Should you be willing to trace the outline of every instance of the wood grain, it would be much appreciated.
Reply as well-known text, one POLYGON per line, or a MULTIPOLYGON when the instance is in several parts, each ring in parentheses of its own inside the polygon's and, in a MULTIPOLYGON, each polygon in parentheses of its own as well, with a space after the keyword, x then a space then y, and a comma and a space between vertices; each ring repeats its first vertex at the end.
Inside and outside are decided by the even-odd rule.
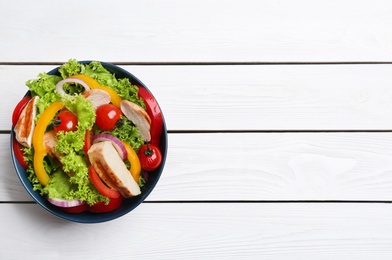
POLYGON ((128 1, 116 0, 99 8, 95 1, 62 0, 58 3, 61 7, 61 11, 48 0, 28 1, 0 1, 0 30, 2 34, 0 62, 15 62, 26 61, 31 62, 64 61, 71 57, 79 59, 97 59, 109 61, 157 62, 198 61, 206 62, 225 61, 262 61, 266 62, 297 61, 392 61, 392 35, 390 31, 392 4, 387 0, 308 1, 304 0, 260 1, 256 0, 184 1, 177 0, 165 1, 154 0, 144 1, 128 1))
POLYGON ((392 209, 389 205, 379 204, 230 204, 149 204, 144 203, 127 215, 117 220, 101 224, 78 224, 63 221, 51 215, 36 205, 10 204, 0 204, 1 234, 8 234, 0 245, 0 256, 4 259, 13 259, 15 255, 22 258, 45 259, 62 258, 105 259, 141 258, 154 259, 274 259, 301 259, 305 260, 316 259, 390 259, 392 255, 392 209))
MULTIPOLYGON (((392 82, 391 65, 322 65, 250 66, 121 66, 142 80, 153 93, 161 106, 164 113, 168 129, 172 131, 227 130, 392 130, 392 102, 392 82)), ((41 72, 48 71, 56 66, 9 66, 0 66, 0 77, 4 79, 4 91, 0 98, 2 108, 0 112, 0 130, 10 130, 12 110, 27 90, 24 82, 35 77, 41 72)))
MULTIPOLYGON (((249 201, 307 201, 311 200, 320 201, 330 200, 345 201, 392 201, 392 133, 277 133, 217 134, 170 134, 168 158, 160 181, 148 198, 149 201, 249 201)), ((9 153, 9 135, 1 134, 0 139, 0 178, 0 201, 31 201, 18 180, 12 165, 9 153)))

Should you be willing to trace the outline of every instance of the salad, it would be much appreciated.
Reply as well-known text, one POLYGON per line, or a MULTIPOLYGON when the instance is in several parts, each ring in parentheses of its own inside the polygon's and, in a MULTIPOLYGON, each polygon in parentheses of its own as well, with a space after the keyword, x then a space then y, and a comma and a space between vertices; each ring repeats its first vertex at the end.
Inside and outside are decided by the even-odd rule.
POLYGON ((73 59, 69 61, 58 68, 59 75, 50 75, 46 73, 40 73, 37 78, 25 82, 30 91, 15 107, 12 117, 14 139, 12 143, 15 156, 26 172, 34 190, 38 192, 54 205, 67 212, 78 213, 85 211, 96 212, 106 212, 114 210, 119 207, 124 199, 141 195, 143 187, 148 179, 148 173, 158 168, 162 161, 162 156, 159 147, 163 123, 162 113, 152 94, 142 86, 132 85, 128 78, 117 78, 98 61, 93 61, 88 64, 80 63, 73 59))

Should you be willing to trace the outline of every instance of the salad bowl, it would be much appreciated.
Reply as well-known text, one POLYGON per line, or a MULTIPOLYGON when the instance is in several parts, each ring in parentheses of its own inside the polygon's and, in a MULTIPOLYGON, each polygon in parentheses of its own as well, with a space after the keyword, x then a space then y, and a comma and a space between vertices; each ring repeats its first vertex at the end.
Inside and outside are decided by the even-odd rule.
MULTIPOLYGON (((78 213, 70 213, 65 211, 61 208, 56 206, 49 202, 45 196, 41 196, 39 192, 33 189, 33 186, 28 177, 28 175, 25 169, 18 160, 15 152, 15 148, 14 144, 15 140, 14 126, 12 127, 11 132, 10 144, 12 161, 17 175, 25 189, 35 202, 50 213, 58 217, 69 221, 81 223, 98 223, 113 220, 122 216, 130 212, 143 202, 149 195, 151 193, 158 182, 163 171, 167 155, 168 143, 166 123, 162 114, 162 130, 158 147, 160 149, 162 156, 162 162, 157 168, 148 172, 148 177, 142 187, 140 188, 141 192, 139 195, 123 199, 120 206, 113 211, 96 213, 88 210, 78 213)), ((147 86, 131 73, 115 65, 104 62, 100 62, 106 70, 115 75, 116 79, 128 78, 131 84, 143 87, 152 95, 147 86)), ((60 75, 59 66, 46 73, 49 75, 60 75)), ((88 64, 92 61, 78 61, 78 63, 84 64, 88 64)), ((26 96, 30 95, 29 90, 26 95, 26 96)))

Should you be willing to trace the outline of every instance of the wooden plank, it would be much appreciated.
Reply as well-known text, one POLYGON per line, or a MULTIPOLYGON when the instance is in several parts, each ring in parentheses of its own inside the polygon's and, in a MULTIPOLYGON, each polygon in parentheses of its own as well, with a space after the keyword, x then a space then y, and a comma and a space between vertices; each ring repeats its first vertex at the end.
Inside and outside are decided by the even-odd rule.
POLYGON ((391 259, 392 255, 392 207, 383 204, 204 204, 142 204, 136 210, 117 220, 97 225, 70 223, 56 218, 35 205, 11 204, 0 204, 0 232, 7 235, 0 245, 0 256, 4 259, 52 259, 56 257, 75 259, 121 259, 125 258, 170 259, 257 259, 266 258, 275 260, 282 259, 391 259))
MULTIPOLYGON (((131 72, 144 82, 152 91, 162 107, 169 130, 318 130, 392 130, 392 108, 391 65, 328 65, 274 66, 120 66, 131 72)), ((0 112, 0 130, 10 130, 12 110, 28 88, 23 85, 28 79, 35 78, 39 72, 48 71, 56 66, 0 66, 0 77, 4 79, 4 91, 0 98, 2 108, 0 112)))
MULTIPOLYGON (((169 134, 169 153, 163 174, 157 186, 147 199, 151 201, 216 201, 224 200, 281 201, 335 200, 370 201, 392 201, 392 133, 282 133, 218 134, 169 134)), ((10 160, 8 141, 9 135, 3 134, 0 137, 0 170, 1 177, 0 188, 0 201, 31 201, 17 178, 10 160)))
POLYGON ((209 62, 220 61, 229 62, 332 61, 392 61, 392 35, 390 31, 392 4, 387 0, 307 1, 303 0, 261 1, 256 0, 184 1, 177 0, 165 1, 154 0, 144 1, 126 1, 116 0, 104 6, 93 1, 63 0, 59 2, 60 9, 47 0, 27 1, 16 0, 11 2, 0 1, 0 30, 2 34, 0 62, 21 62, 64 61, 71 57, 82 59, 98 58, 109 61, 154 62, 188 62, 192 61, 209 62))

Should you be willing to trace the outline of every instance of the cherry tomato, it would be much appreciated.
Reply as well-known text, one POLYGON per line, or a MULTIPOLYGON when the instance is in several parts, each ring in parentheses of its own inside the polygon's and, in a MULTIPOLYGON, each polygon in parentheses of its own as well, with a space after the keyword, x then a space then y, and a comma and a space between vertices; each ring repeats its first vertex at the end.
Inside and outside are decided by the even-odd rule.
POLYGON ((77 116, 73 113, 69 111, 62 111, 56 116, 53 122, 53 128, 56 134, 60 131, 68 132, 77 130, 77 126, 78 122, 77 116))
POLYGON ((107 186, 106 185, 101 179, 96 172, 93 166, 91 165, 90 164, 88 171, 89 169, 89 176, 91 181, 98 191, 101 194, 109 198, 110 199, 116 199, 120 197, 121 195, 118 191, 111 188, 107 186))
POLYGON ((99 128, 104 131, 109 131, 113 130, 116 126, 117 121, 121 119, 120 118, 122 114, 121 110, 117 107, 111 104, 106 104, 99 106, 96 110, 96 123, 99 128))
POLYGON ((99 202, 91 206, 89 206, 88 211, 96 213, 108 212, 112 211, 116 209, 122 204, 123 198, 121 195, 119 198, 115 199, 110 199, 109 203, 107 205, 103 202, 99 202))
POLYGON ((22 100, 21 99, 15 107, 12 116, 12 126, 15 126, 18 120, 23 109, 26 105, 31 99, 31 96, 25 96, 22 100))
POLYGON ((141 164, 141 168, 144 170, 149 171, 155 170, 160 165, 162 160, 162 156, 160 151, 158 147, 153 144, 148 143, 143 145, 139 148, 138 155, 141 164))
POLYGON ((138 86, 138 93, 139 97, 143 99, 146 105, 146 110, 149 115, 151 119, 151 126, 150 130, 151 138, 150 144, 153 144, 159 146, 161 134, 162 133, 163 121, 162 113, 158 104, 153 96, 148 90, 141 86, 138 86))
POLYGON ((23 147, 16 139, 14 136, 12 143, 12 146, 15 156, 17 160, 21 165, 24 169, 26 169, 28 168, 28 164, 25 162, 24 157, 24 153, 22 149, 23 147))

